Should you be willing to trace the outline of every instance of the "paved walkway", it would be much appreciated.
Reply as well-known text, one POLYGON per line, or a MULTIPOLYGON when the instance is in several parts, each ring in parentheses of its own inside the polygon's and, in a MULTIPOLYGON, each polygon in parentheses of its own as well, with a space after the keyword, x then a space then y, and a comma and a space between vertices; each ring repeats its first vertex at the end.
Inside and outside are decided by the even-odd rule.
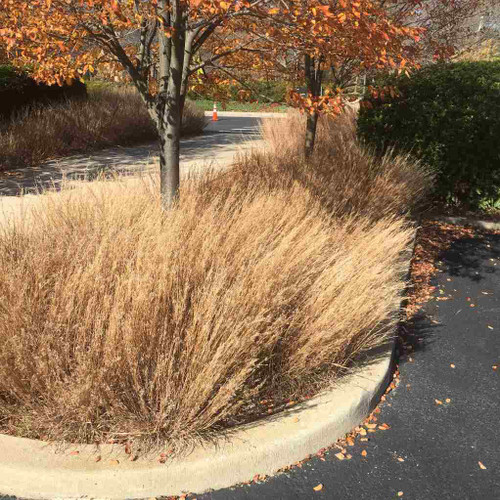
MULTIPOLYGON (((51 161, 36 169, 30 168, 11 170, 8 176, 0 174, 0 196, 17 196, 20 192, 31 193, 42 187, 58 186, 64 177, 71 179, 89 178, 101 169, 111 169, 117 172, 129 174, 139 171, 153 171, 158 168, 158 157, 157 144, 153 143, 139 146, 111 148, 87 154, 78 155, 51 161)), ((259 126, 262 117, 278 117, 284 115, 277 113, 220 113, 218 122, 210 121, 202 135, 183 139, 181 146, 181 175, 194 168, 204 166, 222 167, 230 163, 237 152, 261 145, 259 126)))
POLYGON ((340 461, 334 455, 335 451, 326 454, 323 461, 318 458, 262 483, 195 496, 198 500, 287 499, 323 498, 344 500, 384 500, 401 498, 415 500, 500 500, 500 440, 498 427, 500 422, 500 235, 490 235, 484 240, 461 240, 454 243, 450 250, 440 256, 441 264, 434 283, 437 287, 435 298, 428 303, 409 330, 409 339, 415 346, 415 353, 409 358, 400 360, 400 384, 380 407, 379 423, 387 423, 392 428, 371 434, 369 443, 361 443, 358 438, 354 447, 348 449, 353 459, 340 461), (312 489, 320 484, 324 486, 318 493, 312 489), (361 455, 362 449, 367 451, 366 458, 361 455))

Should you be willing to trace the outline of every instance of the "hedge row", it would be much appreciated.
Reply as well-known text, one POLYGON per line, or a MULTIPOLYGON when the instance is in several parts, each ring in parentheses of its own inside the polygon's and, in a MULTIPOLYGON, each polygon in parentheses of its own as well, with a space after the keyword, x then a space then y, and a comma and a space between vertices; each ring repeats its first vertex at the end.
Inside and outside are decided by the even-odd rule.
POLYGON ((54 85, 39 84, 25 73, 17 70, 7 65, 0 65, 0 118, 8 118, 15 112, 27 106, 41 103, 45 103, 72 98, 86 98, 86 88, 84 84, 78 81, 74 81, 70 86, 66 84, 62 86, 54 85))
POLYGON ((385 92, 376 96, 372 95, 366 97, 361 109, 358 124, 359 135, 382 152, 391 147, 409 151, 431 166, 436 172, 436 196, 450 204, 484 209, 500 207, 500 61, 484 61, 432 65, 421 70, 408 77, 389 76, 379 81, 379 85, 393 86, 397 88, 397 93, 385 92))
POLYGON ((203 88, 197 88, 189 93, 189 97, 194 100, 200 99, 221 100, 221 96, 226 100, 252 102, 252 101, 282 103, 286 101, 289 85, 286 81, 257 80, 249 82, 244 85, 229 84, 227 85, 217 85, 213 87, 207 86, 203 88))

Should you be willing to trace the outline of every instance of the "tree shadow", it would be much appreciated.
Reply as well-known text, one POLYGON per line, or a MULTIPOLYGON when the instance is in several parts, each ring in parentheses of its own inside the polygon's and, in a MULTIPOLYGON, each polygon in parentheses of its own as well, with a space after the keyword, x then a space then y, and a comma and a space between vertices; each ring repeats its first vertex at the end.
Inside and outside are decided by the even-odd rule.
POLYGON ((478 238, 465 238, 457 240, 447 249, 441 252, 437 259, 442 262, 448 274, 453 277, 467 278, 475 282, 481 282, 486 274, 493 274, 498 272, 498 266, 491 265, 491 259, 500 259, 500 234, 492 234, 484 233, 478 238))
MULTIPOLYGON (((150 143, 126 147, 120 146, 82 153, 48 161, 39 167, 24 167, 10 170, 0 175, 0 196, 17 196, 22 193, 27 194, 35 194, 46 188, 60 190, 64 180, 93 180, 96 171, 112 171, 116 174, 125 175, 133 175, 146 171, 156 171, 158 163, 159 147, 158 140, 150 143)), ((184 162, 197 161, 201 163, 214 162, 231 148, 243 146, 248 142, 260 138, 260 117, 230 117, 215 128, 208 128, 200 135, 186 137, 181 139, 181 169, 184 162)))
POLYGON ((398 354, 398 362, 402 364, 406 363, 413 353, 417 353, 426 349, 435 341, 435 337, 437 333, 436 329, 442 325, 435 323, 425 310, 425 306, 415 313, 413 317, 405 321, 401 321, 399 325, 397 342, 398 354))

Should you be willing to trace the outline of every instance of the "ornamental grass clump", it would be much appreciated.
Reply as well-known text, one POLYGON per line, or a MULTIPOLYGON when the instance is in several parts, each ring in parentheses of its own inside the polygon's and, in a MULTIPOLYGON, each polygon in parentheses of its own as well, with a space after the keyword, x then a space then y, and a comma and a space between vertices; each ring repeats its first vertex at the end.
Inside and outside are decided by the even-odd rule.
POLYGON ((222 430, 262 416, 260 400, 272 401, 276 406, 315 393, 345 373, 359 356, 384 343, 397 322, 404 264, 403 253, 413 234, 406 220, 389 206, 376 214, 345 203, 352 195, 340 184, 331 193, 335 198, 326 203, 325 194, 307 177, 290 178, 290 173, 279 165, 283 156, 270 154, 268 169, 254 170, 256 157, 248 157, 224 173, 207 173, 183 181, 179 201, 172 210, 161 210, 157 178, 127 179, 89 183, 76 188, 41 195, 38 202, 25 207, 24 214, 0 223, 0 428, 4 432, 28 437, 99 443, 111 438, 132 439, 179 449, 211 437, 222 430))

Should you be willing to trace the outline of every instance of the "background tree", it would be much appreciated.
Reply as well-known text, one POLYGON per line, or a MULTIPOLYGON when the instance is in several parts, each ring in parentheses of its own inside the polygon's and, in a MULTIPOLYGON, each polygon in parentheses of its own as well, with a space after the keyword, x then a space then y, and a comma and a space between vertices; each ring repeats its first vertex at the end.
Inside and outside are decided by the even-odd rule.
POLYGON ((255 39, 261 40, 263 36, 249 36, 250 31, 241 29, 251 21, 268 16, 270 0, 256 0, 252 3, 247 0, 226 1, 221 0, 17 0, 0 0, 2 19, 0 35, 4 37, 10 58, 15 64, 30 67, 35 79, 60 83, 103 67, 118 74, 125 71, 139 92, 157 128, 160 139, 160 170, 162 202, 165 207, 171 206, 178 194, 179 182, 180 126, 189 78, 207 64, 213 64, 239 51, 249 51, 255 39), (225 40, 215 51, 202 51, 206 43, 218 33, 229 33, 234 36, 219 36, 218 40, 225 40))
MULTIPOLYGON (((10 59, 17 65, 29 67, 36 79, 57 84, 102 68, 120 75, 125 72, 138 90, 157 128, 160 139, 160 171, 162 200, 165 207, 170 207, 178 194, 179 182, 180 124, 190 79, 211 68, 223 73, 226 80, 235 69, 278 71, 294 80, 306 79, 308 96, 293 95, 294 102, 308 113, 305 150, 308 155, 312 152, 318 114, 339 112, 343 104, 341 92, 335 87, 321 93, 325 71, 351 61, 357 72, 373 68, 392 68, 402 72, 416 63, 417 49, 426 27, 409 23, 427 3, 434 4, 436 0, 406 1, 404 10, 398 2, 386 5, 383 0, 67 0, 0 0, 0 35, 4 39, 10 59)), ((456 2, 443 0, 444 4, 456 2)))

